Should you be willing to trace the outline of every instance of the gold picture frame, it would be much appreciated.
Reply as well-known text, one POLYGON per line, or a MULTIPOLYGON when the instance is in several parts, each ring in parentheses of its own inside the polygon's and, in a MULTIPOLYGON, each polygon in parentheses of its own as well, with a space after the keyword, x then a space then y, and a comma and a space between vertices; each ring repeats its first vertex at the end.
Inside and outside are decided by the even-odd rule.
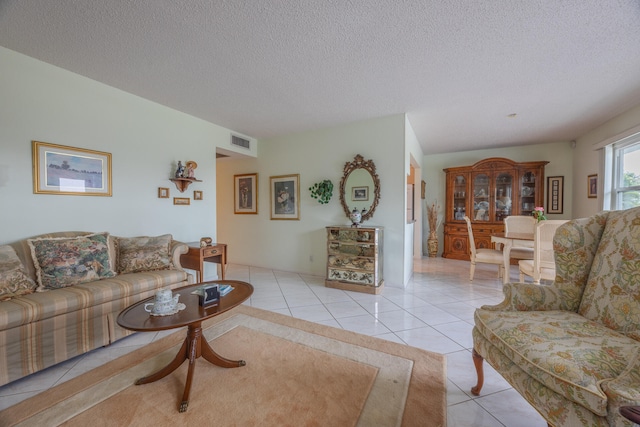
POLYGON ((170 196, 170 192, 169 188, 161 187, 159 187, 158 190, 158 198, 169 198, 170 196))
POLYGON ((270 176, 270 190, 271 220, 299 220, 300 218, 299 174, 293 174, 289 175, 270 176))
POLYGON ((197 190, 195 190, 193 194, 193 197, 194 201, 197 200, 203 200, 203 191, 197 190))
POLYGON ((32 151, 34 182, 34 194, 74 195, 85 196, 112 196, 112 176, 111 153, 85 149, 37 141, 32 141, 32 151))
POLYGON ((244 174, 234 175, 234 214, 258 214, 258 173, 251 173, 249 174, 244 174))
POLYGON ((190 205, 190 198, 174 197, 173 200, 173 204, 176 205, 190 205))

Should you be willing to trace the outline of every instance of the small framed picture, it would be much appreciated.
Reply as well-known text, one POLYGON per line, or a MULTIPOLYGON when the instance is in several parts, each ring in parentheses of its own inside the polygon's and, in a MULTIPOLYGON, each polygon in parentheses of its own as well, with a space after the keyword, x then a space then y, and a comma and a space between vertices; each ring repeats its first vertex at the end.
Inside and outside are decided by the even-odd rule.
POLYGON ((203 200, 203 192, 201 191, 196 190, 195 192, 194 190, 193 199, 196 200, 203 200))
POLYGON ((176 205, 190 205, 190 198, 173 197, 173 204, 176 205))
POLYGON ((158 198, 169 198, 170 191, 169 188, 158 187, 158 198))
POLYGON ((588 176, 588 198, 597 198, 597 191, 598 183, 597 178, 598 178, 597 174, 593 174, 588 176))
POLYGON ((368 201, 369 199, 369 187, 367 186, 362 186, 358 187, 352 187, 352 200, 355 201, 368 201))
POLYGON ((554 176, 547 178, 547 213, 552 214, 563 214, 563 188, 564 176, 554 176))
POLYGON ((246 174, 234 175, 234 214, 258 214, 258 188, 257 183, 258 177, 258 173, 246 174))
POLYGON ((270 188, 271 220, 300 220, 299 190, 299 174, 275 176, 270 177, 270 188))

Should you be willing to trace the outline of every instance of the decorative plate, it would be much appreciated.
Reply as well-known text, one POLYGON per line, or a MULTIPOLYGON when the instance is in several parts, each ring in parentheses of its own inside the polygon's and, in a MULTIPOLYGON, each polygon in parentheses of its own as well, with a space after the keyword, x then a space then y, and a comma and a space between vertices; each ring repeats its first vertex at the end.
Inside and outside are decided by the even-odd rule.
POLYGON ((153 316, 166 316, 175 314, 182 310, 184 310, 187 306, 183 303, 178 303, 175 309, 170 311, 166 313, 155 313, 151 312, 150 315, 153 316))

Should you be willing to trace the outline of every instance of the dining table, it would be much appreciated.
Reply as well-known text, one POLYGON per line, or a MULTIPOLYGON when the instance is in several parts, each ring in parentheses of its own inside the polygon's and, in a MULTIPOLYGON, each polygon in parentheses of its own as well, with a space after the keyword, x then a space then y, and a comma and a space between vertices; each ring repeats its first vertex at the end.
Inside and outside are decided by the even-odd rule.
POLYGON ((512 232, 508 233, 502 232, 491 234, 491 241, 495 244, 501 244, 503 247, 504 268, 503 283, 505 284, 509 282, 510 278, 510 252, 513 247, 517 247, 534 248, 534 233, 520 233, 512 232))

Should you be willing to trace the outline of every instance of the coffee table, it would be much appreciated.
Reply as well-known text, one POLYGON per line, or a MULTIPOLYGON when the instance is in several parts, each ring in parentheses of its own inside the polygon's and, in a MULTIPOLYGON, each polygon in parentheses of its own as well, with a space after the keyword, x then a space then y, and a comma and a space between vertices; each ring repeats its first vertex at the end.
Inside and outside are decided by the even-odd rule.
POLYGON ((185 412, 188 407, 189 397, 195 366, 196 359, 202 356, 206 360, 218 366, 229 368, 245 366, 245 360, 230 360, 218 355, 202 337, 202 322, 225 312, 241 304, 249 298, 253 292, 253 286, 245 282, 233 280, 221 280, 201 283, 176 289, 172 292, 180 294, 180 302, 185 304, 186 308, 173 315, 163 316, 152 316, 144 310, 145 303, 152 302, 154 297, 147 298, 138 302, 123 310, 117 318, 117 324, 124 328, 135 331, 159 331, 187 326, 187 335, 180 349, 173 360, 163 368, 156 372, 135 381, 136 385, 151 383, 165 377, 179 367, 185 360, 189 360, 188 372, 179 412, 185 412), (191 293, 199 286, 219 283, 229 284, 235 289, 220 299, 218 305, 200 307, 198 296, 191 293))

